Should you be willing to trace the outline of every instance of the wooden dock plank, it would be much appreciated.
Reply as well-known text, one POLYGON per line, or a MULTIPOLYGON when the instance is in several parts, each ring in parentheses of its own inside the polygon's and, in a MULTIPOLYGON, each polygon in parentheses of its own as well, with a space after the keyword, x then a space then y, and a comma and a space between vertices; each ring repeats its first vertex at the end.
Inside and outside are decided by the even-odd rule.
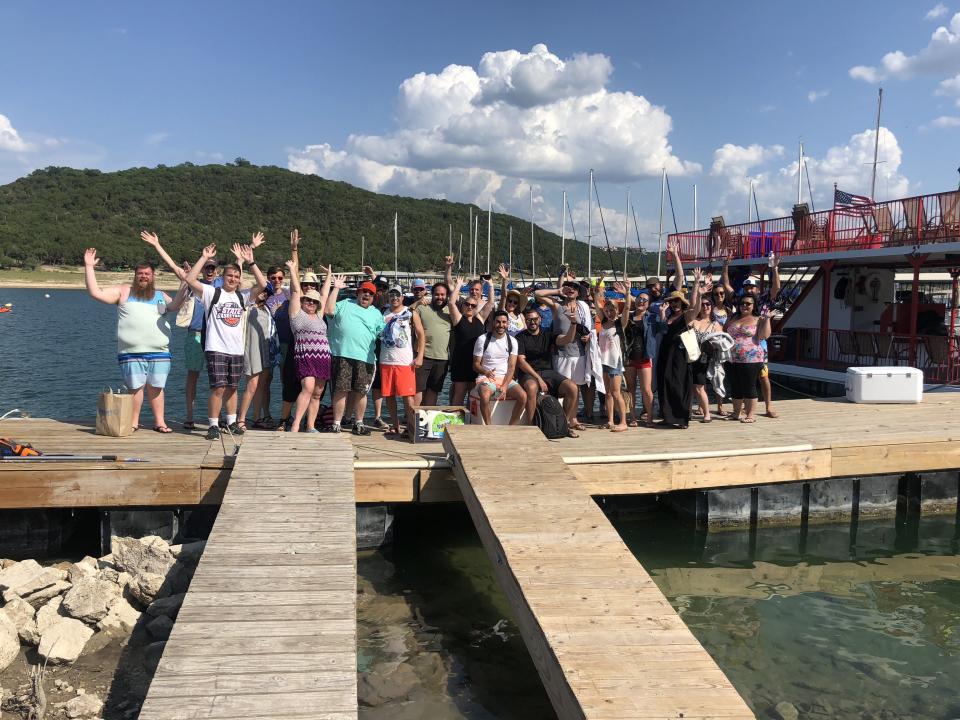
POLYGON ((461 426, 452 428, 443 443, 451 456, 460 489, 559 718, 711 717, 752 718, 753 714, 710 656, 699 644, 562 459, 561 451, 535 428, 461 426), (658 672, 661 661, 673 657, 675 648, 682 648, 687 665, 697 671, 668 675, 658 672))
POLYGON ((145 720, 172 720, 176 718, 330 718, 355 720, 357 716, 356 687, 356 574, 355 507, 352 446, 343 437, 252 432, 244 441, 223 496, 223 503, 139 715, 145 720), (275 474, 265 474, 264 467, 275 468, 275 474))

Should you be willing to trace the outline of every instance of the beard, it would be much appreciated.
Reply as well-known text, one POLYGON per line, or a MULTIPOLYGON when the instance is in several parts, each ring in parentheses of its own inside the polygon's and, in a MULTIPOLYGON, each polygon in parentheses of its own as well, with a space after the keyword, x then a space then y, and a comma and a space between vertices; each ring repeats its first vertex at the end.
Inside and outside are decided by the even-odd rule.
POLYGON ((155 290, 154 279, 144 283, 135 278, 131 288, 131 294, 136 298, 142 300, 149 300, 153 298, 155 294, 155 290))
POLYGON ((446 298, 440 299, 436 297, 433 297, 430 304, 434 309, 439 311, 441 309, 447 304, 446 298))

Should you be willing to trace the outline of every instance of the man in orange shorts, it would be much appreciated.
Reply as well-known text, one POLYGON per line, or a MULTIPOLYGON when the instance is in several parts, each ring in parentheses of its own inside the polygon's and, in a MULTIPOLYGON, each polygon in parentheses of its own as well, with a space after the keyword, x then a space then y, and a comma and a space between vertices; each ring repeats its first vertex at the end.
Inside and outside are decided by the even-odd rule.
POLYGON ((391 427, 387 430, 386 435, 400 435, 400 423, 396 398, 401 397, 403 402, 408 434, 416 432, 414 399, 416 394, 416 371, 423 363, 425 343, 425 333, 419 315, 403 305, 403 292, 400 287, 392 287, 387 294, 389 305, 384 314, 385 326, 381 335, 380 366, 381 394, 386 400, 391 419, 391 427))

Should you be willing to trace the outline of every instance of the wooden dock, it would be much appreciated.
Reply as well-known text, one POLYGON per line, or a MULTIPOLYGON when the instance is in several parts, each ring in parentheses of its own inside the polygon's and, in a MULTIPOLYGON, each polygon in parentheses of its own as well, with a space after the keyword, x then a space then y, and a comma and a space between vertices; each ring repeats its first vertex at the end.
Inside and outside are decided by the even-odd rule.
POLYGON ((454 461, 458 483, 500 583, 510 603, 524 639, 559 718, 751 718, 755 717, 708 653, 700 645, 563 460, 559 450, 535 428, 454 427, 443 442, 454 461))
POLYGON ((355 507, 352 446, 343 436, 272 433, 251 433, 238 456, 217 518, 140 713, 141 720, 181 720, 187 718, 315 718, 319 720, 355 720, 357 716, 356 675, 356 576, 355 507))
MULTIPOLYGON (((591 495, 644 494, 891 473, 935 471, 960 468, 960 393, 928 393, 919 405, 857 405, 838 399, 780 401, 777 405, 780 419, 759 418, 754 426, 717 419, 707 425, 694 421, 687 431, 636 428, 620 434, 588 428, 579 438, 553 441, 575 476, 591 495)), ((0 509, 62 507, 183 506, 220 503, 233 464, 232 444, 206 441, 200 431, 160 435, 144 429, 125 439, 94 436, 91 423, 28 420, 0 420, 0 435, 31 443, 47 453, 107 454, 147 459, 144 463, 95 462, 18 465, 0 464, 0 509)), ((377 433, 366 437, 346 436, 353 445, 357 502, 387 503, 460 501, 461 495, 442 446, 437 442, 412 444, 377 433)), ((237 441, 243 443, 271 432, 251 431, 237 441)))

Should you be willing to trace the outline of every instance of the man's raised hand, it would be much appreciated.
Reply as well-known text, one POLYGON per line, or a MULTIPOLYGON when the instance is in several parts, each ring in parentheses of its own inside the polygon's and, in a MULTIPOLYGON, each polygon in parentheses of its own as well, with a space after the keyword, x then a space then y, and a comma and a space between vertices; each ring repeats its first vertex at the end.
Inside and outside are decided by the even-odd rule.
POLYGON ((87 248, 84 254, 84 262, 85 266, 90 267, 94 267, 100 262, 100 258, 97 257, 97 252, 95 248, 87 248))
POLYGON ((216 256, 216 244, 210 244, 202 249, 201 255, 205 259, 210 259, 216 256))
POLYGON ((253 234, 251 238, 250 248, 255 249, 261 245, 265 242, 265 237, 263 232, 258 232, 253 234))
POLYGON ((156 233, 142 231, 140 234, 141 239, 148 244, 155 248, 159 248, 160 244, 160 241, 156 233))
POLYGON ((298 229, 295 228, 291 231, 290 236, 290 245, 292 250, 295 251, 298 249, 299 243, 300 238, 298 229))
POLYGON ((333 276, 333 287, 339 290, 347 288, 346 277, 344 274, 338 274, 333 276))

